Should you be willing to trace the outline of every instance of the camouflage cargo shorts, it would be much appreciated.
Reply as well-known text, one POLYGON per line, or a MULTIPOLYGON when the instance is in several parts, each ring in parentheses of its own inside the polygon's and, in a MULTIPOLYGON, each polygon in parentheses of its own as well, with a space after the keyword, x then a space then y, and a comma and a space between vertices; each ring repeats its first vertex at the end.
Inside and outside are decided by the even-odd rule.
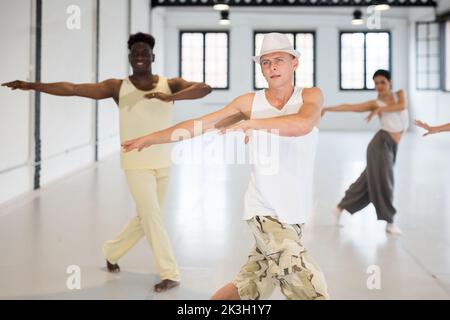
POLYGON ((329 299, 325 278, 318 265, 308 255, 301 243, 303 225, 297 224, 287 224, 279 222, 276 218, 268 216, 256 216, 247 221, 255 237, 256 245, 250 253, 247 263, 243 267, 233 281, 242 300, 269 299, 276 286, 280 286, 282 292, 287 299, 329 299))

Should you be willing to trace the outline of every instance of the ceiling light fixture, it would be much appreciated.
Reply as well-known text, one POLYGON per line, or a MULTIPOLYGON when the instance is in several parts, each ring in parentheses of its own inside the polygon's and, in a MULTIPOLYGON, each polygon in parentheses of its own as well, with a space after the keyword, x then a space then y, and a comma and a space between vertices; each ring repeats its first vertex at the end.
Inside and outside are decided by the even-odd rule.
POLYGON ((363 21, 362 17, 362 13, 361 10, 355 10, 353 13, 352 25, 362 25, 364 21, 363 21))
POLYGON ((215 0, 215 5, 214 3, 213 9, 216 10, 220 11, 229 10, 230 7, 229 6, 227 3, 227 0, 215 0))

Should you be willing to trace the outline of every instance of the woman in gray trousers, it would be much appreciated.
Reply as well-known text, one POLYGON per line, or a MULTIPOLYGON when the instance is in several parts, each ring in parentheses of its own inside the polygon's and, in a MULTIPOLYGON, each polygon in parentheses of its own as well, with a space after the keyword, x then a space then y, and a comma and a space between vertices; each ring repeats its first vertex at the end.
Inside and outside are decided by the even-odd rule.
POLYGON ((400 90, 396 92, 392 92, 391 76, 388 70, 377 70, 373 76, 376 90, 378 94, 377 99, 357 104, 344 104, 324 108, 322 114, 329 112, 371 112, 367 118, 368 123, 375 115, 380 118, 380 129, 375 135, 369 144, 367 150, 367 163, 366 167, 357 180, 347 190, 344 197, 337 206, 336 213, 338 224, 344 209, 352 214, 366 207, 369 203, 373 204, 376 210, 378 220, 383 220, 387 222, 386 231, 393 234, 401 234, 401 230, 394 224, 394 216, 396 212, 393 202, 394 175, 393 168, 395 163, 398 144, 407 128, 409 123, 409 118, 407 108, 407 99, 404 91, 400 90))

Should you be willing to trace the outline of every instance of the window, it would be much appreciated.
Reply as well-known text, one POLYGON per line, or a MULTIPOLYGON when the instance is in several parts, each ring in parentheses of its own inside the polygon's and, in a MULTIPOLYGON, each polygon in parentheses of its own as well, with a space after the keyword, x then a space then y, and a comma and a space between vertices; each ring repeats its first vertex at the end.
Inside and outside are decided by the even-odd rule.
POLYGON ((340 86, 341 90, 361 90, 374 89, 374 84, 372 78, 374 72, 379 69, 383 69, 390 70, 391 51, 390 40, 390 32, 341 32, 340 37, 340 86))
MULTIPOLYGON (((315 84, 315 32, 280 32, 286 34, 293 44, 295 49, 299 51, 301 55, 299 61, 299 66, 295 74, 294 81, 294 85, 301 87, 313 87, 315 84)), ((260 89, 264 88, 268 85, 263 75, 259 64, 254 64, 254 89, 260 89)), ((254 32, 254 55, 257 55, 260 51, 264 34, 274 31, 263 32, 254 32)))
POLYGON ((444 88, 443 86, 444 91, 450 91, 450 19, 445 22, 444 28, 444 32, 443 37, 444 35, 443 46, 443 52, 444 62, 443 62, 445 67, 441 69, 441 73, 443 77, 444 83, 444 88))
POLYGON ((440 88, 440 75, 439 66, 440 62, 439 45, 440 44, 439 37, 439 24, 435 22, 418 22, 416 25, 416 88, 419 90, 436 90, 440 88))
POLYGON ((204 82, 216 89, 228 89, 229 85, 228 77, 229 65, 229 47, 228 32, 206 32, 202 31, 198 32, 182 31, 180 34, 181 43, 180 48, 180 76, 189 81, 204 82))

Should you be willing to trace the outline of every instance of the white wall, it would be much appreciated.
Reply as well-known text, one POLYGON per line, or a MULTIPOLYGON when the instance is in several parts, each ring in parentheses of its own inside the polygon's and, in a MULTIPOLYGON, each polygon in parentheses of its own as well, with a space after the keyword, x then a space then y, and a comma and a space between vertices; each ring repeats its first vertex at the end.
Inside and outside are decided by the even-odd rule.
MULTIPOLYGON (((41 82, 50 82, 67 81, 78 83, 87 83, 95 81, 95 2, 88 0, 48 0, 43 2, 42 51, 42 67, 41 82), (65 23, 70 15, 65 12, 70 5, 77 5, 81 10, 81 20, 80 29, 69 29, 65 23)), ((93 105, 93 100, 81 98, 52 96, 47 94, 41 94, 41 124, 42 158, 41 185, 45 185, 54 180, 87 165, 94 160, 94 129, 95 122, 93 105)))
MULTIPOLYGON (((42 47, 42 65, 41 82, 69 81, 78 83, 95 81, 96 65, 96 0, 44 0, 43 4, 42 47), (67 9, 75 4, 80 10, 80 28, 71 29, 67 25, 68 20, 73 22, 73 12, 68 13, 67 9)), ((57 97, 41 93, 41 132, 42 158, 41 185, 45 186, 94 162, 95 138, 95 116, 94 101, 77 97, 57 97)), ((19 196, 33 189, 34 168, 34 92, 14 91, 1 86, 0 94, 0 204, 19 196)), ((129 0, 100 0, 99 35, 99 81, 109 78, 124 78, 128 73, 128 57, 127 42, 129 30, 148 32, 150 28, 149 7, 149 0, 133 0, 130 7, 129 0)), ((35 2, 27 0, 0 1, 0 35, 2 39, 2 50, 0 50, 0 83, 17 79, 33 81, 34 77, 35 13, 33 6, 35 2)), ((98 127, 99 137, 99 155, 101 159, 119 150, 117 107, 112 99, 99 101, 98 127)))
POLYGON ((131 33, 135 33, 140 31, 143 32, 149 32, 150 28, 150 0, 131 0, 131 33))
MULTIPOLYGON (((339 63, 338 58, 339 42, 339 30, 353 30, 350 21, 353 8, 320 9, 314 8, 263 10, 232 9, 230 13, 231 22, 230 33, 230 90, 217 90, 200 101, 184 102, 177 109, 176 120, 181 120, 212 111, 229 102, 232 98, 249 91, 253 91, 253 69, 251 59, 253 52, 253 30, 316 30, 316 76, 317 84, 324 92, 326 105, 336 104, 346 102, 356 102, 376 98, 374 91, 339 91, 339 63)), ((203 10, 177 9, 167 8, 165 15, 165 27, 154 32, 157 39, 165 38, 165 67, 166 75, 171 77, 179 75, 178 65, 179 53, 179 31, 185 29, 218 30, 225 29, 218 25, 218 13, 210 9, 203 10)), ((408 88, 408 18, 406 14, 402 13, 402 9, 393 9, 387 14, 382 13, 381 28, 391 30, 392 40, 392 51, 393 79, 395 88, 408 88)), ((362 114, 347 114, 330 114, 322 120, 321 128, 325 130, 374 130, 377 126, 376 121, 367 125, 362 114)))
MULTIPOLYGON (((31 92, 17 91, 13 92, 1 86, 0 94, 0 203, 5 201, 25 191, 33 189, 33 168, 34 154, 32 153, 31 138, 33 134, 32 117, 31 111, 34 106, 31 92)), ((2 48, 0 52, 0 83, 20 79, 31 79, 33 64, 31 28, 33 19, 31 2, 27 0, 19 0, 12 3, 8 1, 0 1, 0 37, 2 41, 2 48)))
POLYGON ((155 55, 155 60, 152 66, 152 72, 156 74, 165 74, 165 53, 168 49, 165 48, 165 39, 164 35, 165 21, 165 8, 157 7, 151 11, 150 32, 151 34, 155 35, 155 46, 153 51, 155 55))
MULTIPOLYGON (((128 64, 128 52, 127 48, 128 32, 128 14, 127 10, 128 6, 128 0, 117 0, 113 1, 107 0, 101 0, 100 3, 99 60, 99 82, 111 78, 123 78, 127 76, 128 64)), ((98 107, 98 135, 99 159, 102 159, 111 154, 118 151, 120 146, 119 133, 118 110, 116 103, 113 99, 99 100, 98 107)))
POLYGON ((437 0, 438 5, 437 10, 438 14, 439 13, 450 11, 450 0, 437 0))

